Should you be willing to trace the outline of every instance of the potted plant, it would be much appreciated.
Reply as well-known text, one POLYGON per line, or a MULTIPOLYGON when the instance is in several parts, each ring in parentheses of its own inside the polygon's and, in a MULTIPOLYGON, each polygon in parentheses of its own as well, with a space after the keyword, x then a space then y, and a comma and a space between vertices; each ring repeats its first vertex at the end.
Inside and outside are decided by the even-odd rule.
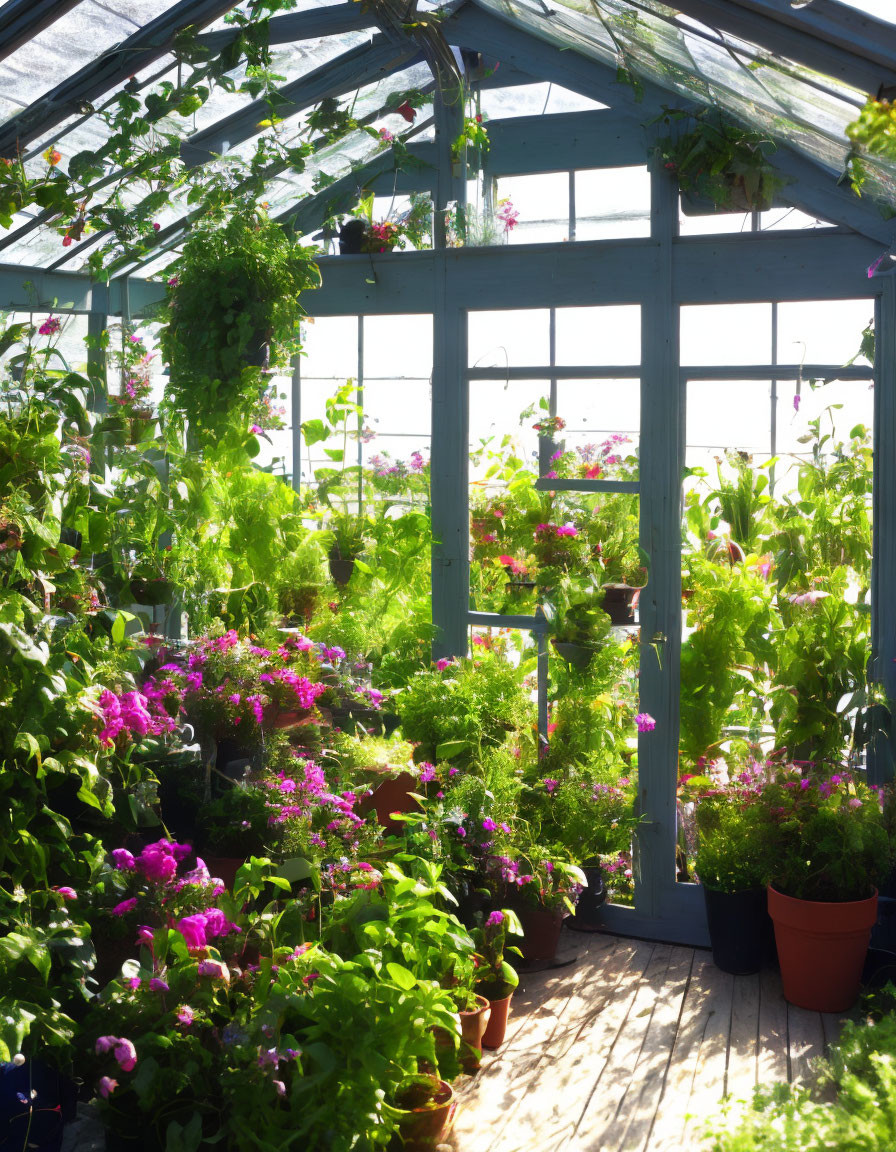
POLYGON ((193 228, 169 280, 170 294, 167 322, 161 332, 162 349, 171 372, 165 398, 172 409, 186 419, 194 436, 217 437, 232 420, 235 409, 248 416, 267 387, 265 372, 288 363, 288 354, 295 350, 302 308, 298 300, 303 291, 319 286, 320 276, 311 249, 303 248, 277 223, 260 210, 237 211, 224 223, 215 216, 193 228))
POLYGON ((844 772, 804 774, 794 767, 784 767, 762 791, 758 806, 771 831, 773 863, 768 891, 769 912, 773 921, 785 997, 792 1003, 814 1011, 837 1012, 847 1010, 856 999, 871 931, 877 916, 877 885, 889 874, 893 858, 893 843, 879 793, 844 772))
POLYGON ((331 576, 338 586, 344 587, 348 584, 355 569, 355 562, 365 547, 365 537, 370 528, 369 520, 362 515, 341 511, 333 510, 327 520, 326 527, 332 538, 328 556, 331 576))
POLYGON ((657 119, 668 125, 675 124, 678 130, 656 141, 656 148, 665 168, 676 176, 683 195, 683 210, 689 214, 702 214, 708 211, 739 212, 768 210, 788 180, 779 175, 767 157, 767 152, 775 148, 774 142, 758 133, 744 128, 716 108, 707 107, 692 111, 666 108, 657 119))
POLYGON ((604 596, 591 578, 583 588, 581 580, 564 574, 552 587, 545 590, 542 600, 542 607, 548 622, 551 642, 558 655, 572 667, 579 669, 587 668, 595 654, 607 639, 612 621, 603 607, 604 596))
POLYGON ((501 910, 494 910, 487 915, 478 914, 480 925, 473 934, 477 952, 477 964, 475 972, 475 988, 478 994, 486 999, 491 1007, 488 1022, 480 1040, 484 1048, 496 1049, 503 1043, 513 994, 520 980, 516 971, 504 958, 508 934, 522 936, 523 930, 516 913, 506 908, 501 910))
POLYGON ((530 967, 538 967, 551 964, 554 960, 565 916, 574 911, 576 899, 587 881, 579 867, 553 857, 539 845, 528 845, 527 850, 513 857, 507 856, 495 857, 489 864, 491 878, 504 902, 510 905, 517 914, 523 933, 520 951, 523 963, 530 967))
POLYGON ((451 1085, 435 1076, 419 1073, 405 1078, 394 1091, 393 1102, 402 1148, 409 1152, 431 1152, 446 1140, 452 1128, 457 1107, 457 1100, 451 1085))
MULTIPOLYGON (((769 826, 762 808, 757 802, 762 786, 762 767, 755 765, 747 767, 735 784, 705 793, 699 798, 696 808, 698 843, 695 866, 703 890, 714 963, 723 971, 739 974, 755 973, 761 967, 768 937, 767 887, 773 858, 769 826)), ((693 777, 687 784, 695 785, 693 777)))

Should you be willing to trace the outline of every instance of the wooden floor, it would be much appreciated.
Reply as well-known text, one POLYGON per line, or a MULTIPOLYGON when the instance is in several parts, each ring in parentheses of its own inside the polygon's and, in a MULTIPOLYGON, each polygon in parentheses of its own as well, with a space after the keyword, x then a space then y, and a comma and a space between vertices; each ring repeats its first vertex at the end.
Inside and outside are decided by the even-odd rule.
POLYGON ((838 1033, 841 1019, 791 1007, 782 998, 778 971, 735 977, 717 970, 708 951, 621 938, 564 931, 559 958, 577 958, 570 966, 524 978, 515 996, 506 1042, 497 1053, 486 1053, 480 1072, 460 1087, 460 1103, 452 1143, 457 1152, 692 1152, 703 1145, 706 1124, 725 1095, 747 1100, 756 1082, 805 1079, 808 1065, 838 1033))

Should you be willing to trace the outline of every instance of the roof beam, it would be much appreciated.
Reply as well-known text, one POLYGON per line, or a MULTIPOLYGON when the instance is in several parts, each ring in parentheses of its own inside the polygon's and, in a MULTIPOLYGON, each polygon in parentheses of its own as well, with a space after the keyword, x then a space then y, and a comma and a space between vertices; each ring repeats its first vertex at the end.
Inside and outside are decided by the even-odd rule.
POLYGON ((883 86, 896 85, 896 28, 831 0, 817 0, 810 6, 796 9, 786 0, 675 0, 675 9, 709 26, 741 38, 764 49, 873 95, 883 86))
POLYGON ((48 27, 78 4, 80 0, 9 0, 0 10, 0 61, 5 59, 20 47, 48 27))
POLYGON ((170 51, 178 33, 187 26, 204 27, 234 7, 236 0, 182 0, 177 5, 77 72, 9 121, 0 128, 0 155, 8 155, 20 150, 89 103, 170 51))
MULTIPOLYGON (((362 5, 353 1, 274 17, 268 22, 268 42, 272 45, 291 43, 331 35, 377 27, 376 19, 371 11, 362 11, 362 5)), ((222 51, 231 44, 238 34, 237 30, 224 30, 200 34, 196 39, 214 55, 222 51)))
MULTIPOLYGON (((279 89, 278 94, 282 102, 277 111, 283 119, 288 119, 328 97, 335 97, 381 79, 410 63, 420 53, 413 43, 398 45, 385 36, 375 36, 371 42, 354 48, 279 89)), ((270 117, 270 107, 265 100, 258 100, 207 129, 184 140, 181 146, 181 157, 188 168, 194 168, 257 134, 259 121, 270 117)))

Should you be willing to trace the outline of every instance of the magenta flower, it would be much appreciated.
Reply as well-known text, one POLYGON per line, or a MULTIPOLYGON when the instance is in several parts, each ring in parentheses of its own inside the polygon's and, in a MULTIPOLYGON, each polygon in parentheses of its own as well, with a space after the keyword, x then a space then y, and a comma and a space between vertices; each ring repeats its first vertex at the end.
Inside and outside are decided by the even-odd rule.
POLYGON ((51 315, 49 318, 42 323, 38 330, 39 334, 44 336, 53 335, 59 332, 61 327, 61 321, 51 315))
POLYGON ((490 817, 486 817, 482 822, 482 826, 483 830, 488 831, 494 831, 497 827, 496 822, 490 817))
POLYGON ((635 724, 639 732, 648 732, 654 730, 656 726, 656 720, 648 713, 642 712, 635 715, 635 724))
POLYGON ((205 915, 198 914, 181 918, 176 924, 176 928, 183 936, 188 950, 197 950, 205 947, 207 943, 206 922, 205 915))
POLYGON ((495 927, 501 925, 505 918, 503 912, 495 910, 491 913, 487 919, 486 924, 487 927, 495 927))
POLYGON ((118 870, 131 870, 136 868, 136 862, 132 853, 123 847, 112 851, 112 856, 114 867, 118 870))
POLYGON ((152 928, 148 926, 139 926, 137 934, 137 942, 151 947, 153 945, 154 937, 154 933, 152 928))
POLYGON ((466 838, 466 830, 461 826, 457 826, 457 835, 462 838, 466 838))
POLYGON ((420 780, 421 783, 427 783, 436 779, 436 771, 434 766, 428 762, 421 763, 420 780))
POLYGON ((558 786, 558 780, 551 778, 544 778, 543 783, 548 794, 553 794, 558 786))
POLYGON ((97 1055, 104 1054, 113 1049, 118 1042, 117 1038, 110 1035, 98 1037, 95 1043, 95 1051, 97 1055))
POLYGON ((387 128, 383 127, 379 131, 379 136, 383 142, 389 144, 394 141, 394 135, 387 128))
POLYGON ((98 1090, 101 1096, 105 1099, 118 1087, 118 1081, 107 1076, 103 1076, 99 1081, 98 1086, 98 1090))
POLYGON ((801 399, 801 394, 794 394, 793 401, 793 407, 795 412, 799 411, 801 399))
POLYGON ((77 900, 77 893, 71 887, 65 886, 61 886, 54 889, 55 892, 64 900, 74 901, 77 900))
POLYGON ((567 523, 556 528, 556 535, 559 537, 574 537, 578 536, 578 529, 570 522, 567 523))
POLYGON ((113 915, 122 916, 132 911, 137 907, 138 901, 136 897, 132 897, 121 902, 112 909, 113 915))
POLYGON ((137 1060, 137 1055, 135 1047, 131 1041, 123 1038, 119 1038, 113 1050, 113 1054, 119 1065, 123 1071, 131 1071, 136 1066, 137 1060))
POLYGON ((177 862, 168 842, 163 840, 145 847, 135 862, 138 868, 143 872, 147 879, 159 882, 170 880, 175 874, 177 870, 177 862))
POLYGON ((131 990, 136 991, 141 987, 141 981, 139 977, 131 977, 124 980, 125 986, 131 990))
POLYGON ((181 1025, 186 1026, 190 1026, 194 1021, 195 1014, 191 1007, 185 1005, 177 1009, 176 1018, 181 1025))
POLYGON ((167 992, 170 990, 168 984, 162 978, 154 977, 149 980, 149 989, 152 991, 163 992, 167 992))

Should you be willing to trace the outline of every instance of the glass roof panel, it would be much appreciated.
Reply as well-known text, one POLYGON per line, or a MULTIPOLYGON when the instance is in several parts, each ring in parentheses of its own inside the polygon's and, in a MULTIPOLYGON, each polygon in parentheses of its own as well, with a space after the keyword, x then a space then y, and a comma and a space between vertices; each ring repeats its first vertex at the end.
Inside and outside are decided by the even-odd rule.
MULTIPOLYGON (((849 150, 845 129, 856 117, 856 109, 864 102, 864 94, 792 62, 780 60, 729 36, 722 36, 693 22, 684 23, 674 9, 654 0, 638 0, 637 6, 625 0, 552 0, 551 7, 538 0, 474 0, 479 5, 546 42, 562 49, 570 49, 613 68, 623 64, 637 76, 686 97, 717 105, 744 123, 810 156, 840 176, 849 150), (749 52, 749 63, 738 57, 738 48, 749 52)), ((866 161, 869 194, 892 200, 896 186, 896 162, 877 157, 866 161)))

